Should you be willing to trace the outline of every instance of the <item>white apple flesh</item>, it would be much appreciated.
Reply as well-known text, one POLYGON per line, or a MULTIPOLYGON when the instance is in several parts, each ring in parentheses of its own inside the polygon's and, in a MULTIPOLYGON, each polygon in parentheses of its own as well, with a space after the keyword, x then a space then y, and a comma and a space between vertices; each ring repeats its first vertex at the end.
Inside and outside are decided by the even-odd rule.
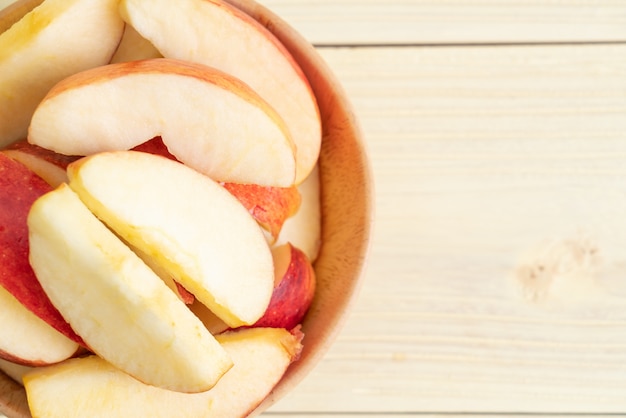
POLYGON ((83 156, 105 151, 127 150, 159 135, 169 150, 178 160, 218 181, 226 181, 288 187, 293 184, 295 173, 294 149, 288 131, 279 115, 248 86, 229 75, 202 65, 167 59, 153 59, 107 65, 76 74, 57 84, 42 101, 33 115, 28 134, 29 142, 62 154, 83 156))
POLYGON ((0 147, 25 137, 31 117, 37 105, 54 84, 73 73, 107 63, 116 49, 122 35, 124 24, 117 11, 117 0, 48 0, 32 10, 0 35, 0 128, 0 147))
POLYGON ((40 366, 59 362, 68 358, 75 354, 79 347, 77 343, 69 339, 53 328, 46 322, 38 317, 18 301, 6 290, 0 285, 0 358, 24 365, 40 366))
MULTIPOLYGON (((266 328, 264 327, 293 329, 300 324, 308 311, 315 295, 316 281, 315 271, 309 259, 303 251, 288 243, 271 248, 275 269, 274 289, 269 305, 264 314, 252 327, 266 328)), ((229 330, 229 326, 222 321, 202 304, 195 302, 188 307, 198 317, 213 335, 229 330)))
POLYGON ((37 200, 32 207, 28 218, 31 264, 42 286, 52 302, 93 352, 138 379, 148 384, 185 392, 200 392, 211 388, 233 364, 226 353, 202 324, 164 283, 121 241, 94 216, 67 185, 62 185, 37 200))
POLYGON ((240 79, 250 86, 274 108, 284 120, 296 145, 296 160, 297 166, 296 183, 303 181, 317 163, 321 142, 321 123, 316 101, 307 79, 289 52, 271 32, 247 14, 223 1, 213 0, 121 0, 120 12, 125 20, 154 45, 165 57, 200 63, 217 68, 240 79))
POLYGON ((26 374, 24 380, 28 400, 33 416, 56 418, 90 417, 95 418, 139 417, 144 416, 158 418, 244 417, 251 413, 270 392, 292 362, 297 359, 302 348, 300 341, 301 335, 294 335, 283 329, 258 328, 227 333, 216 337, 234 361, 234 366, 211 390, 196 394, 188 394, 169 391, 144 384, 121 372, 105 361, 95 356, 73 359, 58 365, 39 369, 26 374))
POLYGON ((33 366, 27 366, 10 361, 2 359, 0 359, 0 370, 12 379, 18 384, 23 385, 23 381, 22 379, 25 374, 33 370, 33 366))
POLYGON ((321 200, 320 177, 319 166, 317 165, 307 178, 302 183, 298 185, 298 190, 301 197, 301 202, 299 207, 294 215, 286 219, 283 224, 277 239, 274 245, 278 246, 290 243, 304 252, 312 263, 317 259, 321 245, 322 214, 321 207, 321 200))
POLYGON ((259 226, 242 204, 218 183, 182 164, 163 157, 136 151, 119 151, 92 155, 68 165, 69 183, 93 213, 127 242, 149 256, 185 288, 223 320, 233 327, 252 324, 262 316, 268 305, 273 290, 274 274, 271 251, 259 226))

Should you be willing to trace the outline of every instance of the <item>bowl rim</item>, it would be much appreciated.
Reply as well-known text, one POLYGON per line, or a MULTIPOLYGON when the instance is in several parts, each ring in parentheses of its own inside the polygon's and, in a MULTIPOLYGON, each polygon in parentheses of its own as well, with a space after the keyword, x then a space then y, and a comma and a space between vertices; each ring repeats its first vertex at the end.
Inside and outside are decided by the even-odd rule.
MULTIPOLYGON (((318 102, 323 94, 323 100, 319 107, 323 124, 330 111, 332 117, 346 118, 348 132, 342 132, 345 139, 351 139, 359 161, 359 171, 362 177, 359 185, 362 196, 362 217, 354 221, 360 229, 352 242, 358 241, 360 247, 355 250, 357 266, 344 289, 347 293, 341 301, 342 309, 333 319, 324 335, 323 345, 317 345, 313 351, 307 343, 307 327, 306 318, 303 327, 305 335, 303 357, 297 362, 293 363, 281 381, 255 411, 254 415, 261 413, 281 399, 304 379, 317 365, 327 353, 345 325, 350 313, 360 294, 369 253, 371 249, 373 228, 375 216, 374 195, 374 179, 361 127, 352 105, 344 89, 331 69, 313 45, 283 19, 267 8, 259 4, 254 0, 224 0, 250 15, 273 33, 292 55, 308 79, 318 102), (333 91, 330 96, 326 91, 333 91)), ((320 160, 320 175, 324 175, 325 152, 327 137, 327 127, 323 126, 324 135, 320 160)), ((324 255, 324 238, 322 238, 322 250, 315 266, 317 271, 324 255)), ((325 198, 324 177, 321 181, 322 202, 325 198)), ((322 227, 323 237, 332 235, 332 231, 322 227)))

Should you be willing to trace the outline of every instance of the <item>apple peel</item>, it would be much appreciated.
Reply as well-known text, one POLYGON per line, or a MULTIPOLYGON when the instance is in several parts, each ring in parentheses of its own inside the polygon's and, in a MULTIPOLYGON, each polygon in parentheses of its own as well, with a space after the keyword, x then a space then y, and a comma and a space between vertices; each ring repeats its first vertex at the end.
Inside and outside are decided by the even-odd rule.
POLYGON ((105 151, 127 150, 159 135, 170 152, 182 163, 216 180, 286 187, 293 185, 295 174, 295 147, 280 115, 246 84, 228 74, 206 66, 171 59, 158 58, 106 65, 79 73, 65 79, 53 87, 37 108, 29 125, 28 142, 62 154, 86 156, 105 151))

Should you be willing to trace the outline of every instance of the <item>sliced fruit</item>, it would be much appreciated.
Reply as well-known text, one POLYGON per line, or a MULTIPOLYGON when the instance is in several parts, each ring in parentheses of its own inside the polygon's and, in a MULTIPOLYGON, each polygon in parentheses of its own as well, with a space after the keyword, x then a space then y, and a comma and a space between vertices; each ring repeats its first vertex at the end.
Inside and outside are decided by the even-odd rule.
POLYGON ((79 345, 60 333, 30 311, 19 302, 7 291, 0 286, 0 358, 23 365, 38 366, 56 363, 71 357, 77 352, 79 345))
POLYGON ((60 80, 79 71, 108 63, 120 40, 124 25, 117 11, 117 0, 47 0, 32 10, 0 35, 0 123, 0 147, 25 137, 31 117, 36 107, 51 87, 60 80))
MULTIPOLYGON (((252 327, 267 327, 292 329, 301 323, 307 312, 315 295, 316 277, 313 267, 309 259, 302 251, 290 244, 285 244, 271 249, 275 268, 275 277, 274 288, 269 306, 264 314, 252 327)), ((228 325, 222 321, 214 314, 201 304, 194 303, 189 307, 192 311, 205 325, 212 334, 218 334, 230 329, 228 325)))
POLYGON ((255 219, 268 233, 270 243, 275 241, 286 219, 296 213, 299 207, 301 198, 298 189, 295 185, 287 188, 281 187, 276 187, 262 186, 255 184, 224 183, 224 187, 240 201, 245 206, 255 219))
POLYGON ((69 360, 61 364, 32 371, 23 377, 29 405, 33 415, 54 418, 88 417, 92 418, 129 417, 144 416, 170 418, 226 417, 233 418, 248 416, 271 391, 291 363, 297 359, 302 348, 300 341, 301 336, 281 329, 250 329, 225 334, 216 337, 234 361, 234 367, 209 391, 196 394, 187 394, 169 391, 144 384, 121 372, 105 361, 95 356, 69 360))
POLYGON ((187 166, 160 156, 134 151, 121 151, 97 154, 77 161, 68 167, 70 185, 92 211, 122 238, 149 256, 200 301, 231 326, 248 325, 258 320, 266 310, 273 289, 274 273, 271 252, 260 228, 240 202, 217 183, 187 166))
POLYGON ((29 129, 29 142, 63 154, 74 155, 89 155, 103 151, 129 149, 159 135, 169 150, 178 160, 218 181, 227 181, 289 187, 293 184, 295 169, 293 144, 280 116, 244 83, 224 73, 201 65, 166 59, 154 59, 102 66, 67 78, 55 86, 37 108, 29 129))
MULTIPOLYGON (((25 165, 36 174, 41 177, 54 188, 63 183, 68 181, 66 170, 68 165, 83 156, 70 156, 57 153, 30 143, 25 138, 12 144, 0 152, 25 165)), ((132 149, 164 156, 176 160, 168 151, 159 136, 135 147, 132 149)))
POLYGON ((78 343, 83 342, 49 300, 34 273, 29 261, 29 248, 27 218, 29 212, 34 201, 53 189, 44 180, 31 171, 27 167, 0 152, 0 260, 0 285, 16 298, 22 305, 63 334, 78 343))
POLYGON ((25 165, 53 187, 56 187, 67 180, 66 168, 69 163, 81 157, 75 157, 59 154, 29 143, 25 140, 21 140, 12 144, 6 149, 0 151, 15 160, 25 165))
POLYGON ((291 55, 276 37, 257 21, 238 9, 221 0, 182 0, 174 2, 167 0, 121 0, 120 13, 142 36, 151 41, 165 57, 200 63, 217 68, 242 80, 256 91, 281 115, 290 131, 297 148, 296 155, 297 168, 296 183, 302 182, 313 168, 318 158, 321 142, 321 125, 317 104, 307 79, 291 55))
POLYGON ((302 251, 290 244, 286 244, 272 249, 273 256, 276 267, 275 284, 274 289, 270 303, 264 315, 253 326, 258 327, 268 327, 292 329, 301 323, 311 304, 315 293, 316 279, 315 272, 308 258, 302 251))
POLYGON ((275 244, 278 245, 289 243, 302 250, 313 263, 318 257, 321 244, 321 196, 319 172, 319 166, 316 166, 307 179, 297 187, 301 197, 301 202, 298 211, 292 216, 285 220, 275 244))
MULTIPOLYGON (((261 186, 257 184, 223 183, 224 187, 244 205, 266 233, 268 242, 273 243, 276 239, 286 219, 298 211, 301 199, 299 190, 295 185, 290 187, 281 187, 261 186)), ((177 161, 176 157, 171 154, 160 137, 156 137, 133 148, 135 150, 162 156, 177 161)))
POLYGON ((0 359, 0 370, 15 381, 21 385, 23 385, 23 381, 22 379, 25 374, 33 370, 33 366, 27 366, 10 361, 2 359, 0 359))
POLYGON ((93 215, 70 188, 65 184, 38 199, 33 205, 28 218, 30 237, 30 260, 37 277, 51 300, 93 352, 139 380, 148 384, 184 392, 200 392, 211 388, 232 365, 226 353, 202 324, 161 280, 130 249, 93 215))

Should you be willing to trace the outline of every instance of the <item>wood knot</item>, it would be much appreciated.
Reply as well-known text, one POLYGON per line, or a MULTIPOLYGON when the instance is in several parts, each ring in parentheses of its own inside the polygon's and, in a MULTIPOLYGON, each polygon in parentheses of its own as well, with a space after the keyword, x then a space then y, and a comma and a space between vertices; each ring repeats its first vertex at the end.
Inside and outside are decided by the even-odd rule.
POLYGON ((567 304, 578 304, 590 302, 603 293, 598 278, 598 273, 601 262, 600 253, 598 247, 589 237, 580 237, 544 242, 533 248, 524 255, 515 269, 515 278, 521 289, 524 297, 531 302, 542 305, 567 304))

